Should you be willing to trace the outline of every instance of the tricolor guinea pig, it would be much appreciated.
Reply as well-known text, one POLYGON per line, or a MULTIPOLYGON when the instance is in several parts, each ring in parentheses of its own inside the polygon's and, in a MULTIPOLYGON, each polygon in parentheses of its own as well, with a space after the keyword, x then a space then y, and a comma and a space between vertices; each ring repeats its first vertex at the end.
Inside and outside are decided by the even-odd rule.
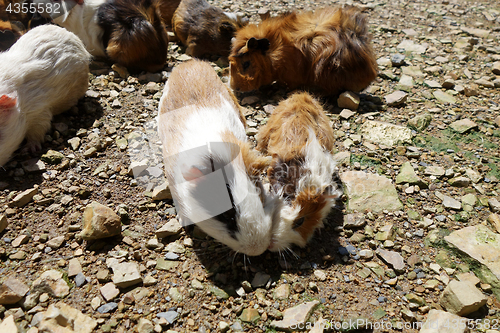
POLYGON ((213 55, 228 56, 231 48, 231 40, 234 36, 237 30, 248 24, 248 20, 236 14, 224 12, 221 9, 211 5, 206 0, 182 0, 175 12, 172 19, 173 31, 182 43, 187 47, 186 54, 199 58, 213 55))
POLYGON ((332 178, 336 170, 336 166, 331 153, 334 143, 334 133, 320 103, 307 93, 302 92, 293 94, 287 99, 279 103, 266 124, 259 131, 257 135, 257 149, 272 156, 272 162, 267 171, 272 190, 280 196, 284 201, 280 214, 280 222, 273 232, 273 238, 269 249, 274 252, 289 249, 293 243, 302 247, 311 239, 315 230, 323 226, 323 220, 328 214, 335 199, 340 198, 341 192, 332 178))
POLYGON ((74 34, 60 27, 53 25, 42 25, 27 32, 7 51, 0 54, 0 166, 5 164, 26 137, 28 146, 32 150, 39 149, 45 134, 50 128, 52 116, 62 112, 76 104, 79 98, 83 97, 88 87, 89 64, 91 57, 78 37, 74 34))
POLYGON ((107 57, 111 60, 124 66, 131 70, 143 70, 154 72, 162 69, 166 61, 167 56, 168 38, 160 13, 158 0, 86 0, 73 7, 67 15, 62 15, 54 18, 54 22, 79 36, 90 53, 97 57, 107 57))
POLYGON ((292 90, 299 88, 318 91, 326 95, 333 95, 345 90, 359 91, 367 87, 377 77, 377 64, 371 45, 366 16, 359 10, 353 7, 347 8, 325 8, 315 12, 291 13, 278 17, 266 19, 259 25, 249 25, 237 31, 229 59, 230 63, 230 83, 233 90, 250 91, 277 81, 292 90))
POLYGON ((165 86, 159 107, 158 130, 163 146, 165 172, 180 220, 183 225, 195 223, 206 233, 235 251, 250 256, 260 255, 270 246, 273 228, 278 221, 278 198, 267 193, 261 184, 259 176, 269 164, 269 160, 251 148, 247 141, 243 117, 239 104, 229 88, 225 86, 209 63, 198 60, 192 60, 175 67, 165 86))

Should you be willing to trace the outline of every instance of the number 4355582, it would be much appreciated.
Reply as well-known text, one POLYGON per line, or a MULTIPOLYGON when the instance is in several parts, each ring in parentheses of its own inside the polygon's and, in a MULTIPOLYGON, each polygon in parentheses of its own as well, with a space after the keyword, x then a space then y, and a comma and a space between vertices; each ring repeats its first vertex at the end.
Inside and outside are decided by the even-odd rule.
POLYGON ((8 13, 12 13, 16 14, 23 13, 25 14, 30 13, 49 13, 47 14, 57 13, 60 9, 60 3, 49 3, 51 2, 45 3, 29 3, 23 2, 25 3, 10 3, 5 10, 8 13))

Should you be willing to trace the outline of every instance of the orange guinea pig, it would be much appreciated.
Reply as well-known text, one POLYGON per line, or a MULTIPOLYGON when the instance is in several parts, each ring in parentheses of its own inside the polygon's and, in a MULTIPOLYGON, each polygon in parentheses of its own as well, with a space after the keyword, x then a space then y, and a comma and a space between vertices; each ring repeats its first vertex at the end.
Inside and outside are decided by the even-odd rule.
POLYGON ((230 57, 231 86, 234 90, 251 91, 275 81, 287 85, 290 90, 301 88, 318 90, 325 95, 333 95, 345 90, 359 91, 367 87, 377 77, 377 64, 371 45, 366 16, 357 8, 350 7, 346 8, 325 8, 312 13, 292 13, 265 20, 259 25, 249 25, 238 31, 233 42, 230 57))
POLYGON ((249 21, 236 14, 224 12, 220 9, 211 5, 204 0, 182 0, 174 14, 172 22, 174 32, 183 44, 187 47, 186 54, 199 58, 212 55, 228 56, 231 48, 231 40, 234 36, 237 30, 246 25, 249 21))
POLYGON ((261 128, 257 136, 257 149, 272 156, 272 162, 267 171, 272 190, 284 200, 280 213, 280 221, 273 231, 273 236, 269 250, 274 251, 288 250, 293 243, 302 247, 312 238, 315 230, 323 226, 323 220, 328 214, 335 199, 339 198, 342 192, 333 180, 336 166, 331 153, 334 143, 334 134, 328 118, 319 102, 308 93, 300 92, 292 95, 287 99, 281 102, 273 112, 267 124, 261 128))

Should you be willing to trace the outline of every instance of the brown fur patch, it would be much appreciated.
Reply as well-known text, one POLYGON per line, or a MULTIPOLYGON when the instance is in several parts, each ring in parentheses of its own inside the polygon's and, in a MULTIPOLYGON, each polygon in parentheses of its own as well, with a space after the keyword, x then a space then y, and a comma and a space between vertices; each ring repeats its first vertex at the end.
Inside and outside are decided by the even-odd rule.
POLYGON ((323 195, 314 189, 307 189, 307 190, 300 192, 293 203, 293 205, 297 205, 301 207, 301 209, 298 215, 297 219, 304 218, 303 224, 295 229, 302 237, 306 242, 310 240, 315 230, 322 226, 322 216, 321 211, 327 203, 323 195))
POLYGON ((161 17, 167 29, 172 30, 172 25, 173 27, 172 20, 173 16, 181 1, 182 0, 160 0, 160 4, 159 7, 161 15, 161 17))
POLYGON ((103 38, 107 44, 106 52, 110 59, 127 67, 132 70, 145 70, 153 72, 160 70, 164 66, 167 57, 168 37, 163 23, 161 19, 158 0, 135 0, 131 1, 123 0, 112 0, 102 5, 98 11, 98 23, 104 30, 104 34, 103 38))
POLYGON ((177 83, 169 86, 169 94, 170 98, 165 100, 162 110, 169 111, 175 110, 189 105, 196 104, 202 107, 215 107, 220 105, 221 101, 221 94, 224 99, 232 102, 234 108, 239 111, 238 116, 245 126, 246 121, 242 113, 242 110, 236 98, 232 92, 220 79, 211 65, 208 62, 194 59, 181 64, 174 69, 170 76, 169 81, 177 83))
POLYGON ((377 76, 377 64, 372 49, 365 16, 361 11, 353 7, 347 8, 327 8, 311 13, 292 13, 263 21, 259 26, 249 25, 239 30, 229 58, 231 65, 231 85, 233 89, 245 91, 253 90, 276 81, 287 85, 290 89, 305 88, 319 89, 326 94, 336 94, 344 90, 359 91, 367 87, 377 76), (268 38, 271 47, 265 53, 260 50, 248 50, 245 45, 252 36, 257 39, 268 38), (243 63, 250 61, 250 65, 244 67, 243 63))
POLYGON ((300 92, 293 94, 285 100, 279 103, 266 124, 259 131, 256 138, 258 142, 257 149, 263 152, 271 155, 275 155, 285 162, 294 159, 300 159, 304 157, 303 150, 308 141, 309 134, 309 130, 313 130, 320 143, 326 151, 332 151, 334 144, 334 137, 333 130, 321 104, 309 94, 304 92, 300 92))
POLYGON ((200 58, 212 55, 228 56, 231 48, 231 40, 234 36, 237 30, 243 27, 247 23, 242 20, 231 20, 221 9, 211 5, 206 0, 182 0, 174 14, 172 19, 173 31, 179 39, 187 48, 186 53, 194 57, 200 58))

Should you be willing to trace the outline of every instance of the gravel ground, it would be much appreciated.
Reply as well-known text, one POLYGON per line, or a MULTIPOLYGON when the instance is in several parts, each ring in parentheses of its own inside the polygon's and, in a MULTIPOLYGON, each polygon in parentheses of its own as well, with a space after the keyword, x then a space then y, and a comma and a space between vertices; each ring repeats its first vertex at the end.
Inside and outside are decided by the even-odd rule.
MULTIPOLYGON (((121 68, 94 61, 90 89, 77 106, 56 118, 39 155, 17 155, 0 172, 0 219, 9 225, 0 235, 0 283, 11 276, 32 290, 19 302, 0 306, 0 318, 14 317, 20 332, 27 332, 49 306, 61 300, 96 321, 95 332, 227 332, 274 332, 271 322, 282 319, 284 310, 300 305, 319 304, 310 311, 309 322, 323 318, 333 323, 364 317, 374 322, 423 322, 430 309, 441 309, 439 302, 445 286, 460 273, 474 270, 478 266, 450 249, 440 240, 451 231, 498 220, 500 142, 500 4, 494 1, 357 1, 353 3, 366 9, 380 70, 378 79, 360 95, 359 108, 353 113, 338 106, 336 98, 324 101, 335 132, 340 175, 353 170, 391 178, 402 204, 401 209, 377 211, 378 202, 373 202, 371 211, 349 212, 347 193, 332 211, 325 226, 307 247, 282 256, 268 252, 258 257, 244 258, 209 238, 196 228, 183 229, 159 239, 156 231, 176 216, 171 199, 157 200, 162 195, 154 189, 162 183, 160 150, 154 121, 165 80, 175 65, 189 58, 178 45, 170 42, 168 63, 163 72, 126 76, 121 68), (84 208, 96 201, 116 211, 123 223, 121 235, 103 240, 83 241, 74 236, 80 231, 84 208), (362 125, 374 119, 411 129, 411 140, 391 146, 369 142, 358 132, 362 125), (70 287, 69 294, 59 297, 43 288, 35 291, 36 280, 48 270, 60 271, 70 287), (137 264, 142 281, 113 291, 116 273, 112 259, 137 264), (389 249, 404 259, 404 269, 395 268, 374 252, 378 248, 389 249), (399 182, 396 178, 407 161, 423 183, 399 182), (461 133, 451 124, 469 118, 474 124, 461 133), (462 201, 459 209, 444 203, 440 192, 462 201), (28 202, 16 202, 16 195, 32 189, 22 195, 28 202), (85 278, 77 281, 72 272, 82 273, 85 278), (136 177, 129 174, 147 168, 146 172, 136 177), (471 203, 462 198, 468 194, 475 196, 471 203), (351 220, 359 222, 356 228, 346 224, 351 220), (82 269, 72 267, 75 257, 82 269)), ((228 1, 213 1, 223 9, 244 13, 254 22, 260 21, 259 14, 319 8, 332 3, 324 1, 228 1)), ((251 139, 276 105, 289 93, 274 85, 269 89, 237 96, 247 110, 248 132, 251 139)), ((483 281, 481 291, 488 303, 467 318, 495 321, 500 331, 500 293, 483 281)), ((358 332, 419 332, 412 328, 359 328, 358 332)), ((221 59, 212 63, 222 77, 227 73, 227 62, 221 59)), ((474 326, 472 332, 487 331, 474 326)))

